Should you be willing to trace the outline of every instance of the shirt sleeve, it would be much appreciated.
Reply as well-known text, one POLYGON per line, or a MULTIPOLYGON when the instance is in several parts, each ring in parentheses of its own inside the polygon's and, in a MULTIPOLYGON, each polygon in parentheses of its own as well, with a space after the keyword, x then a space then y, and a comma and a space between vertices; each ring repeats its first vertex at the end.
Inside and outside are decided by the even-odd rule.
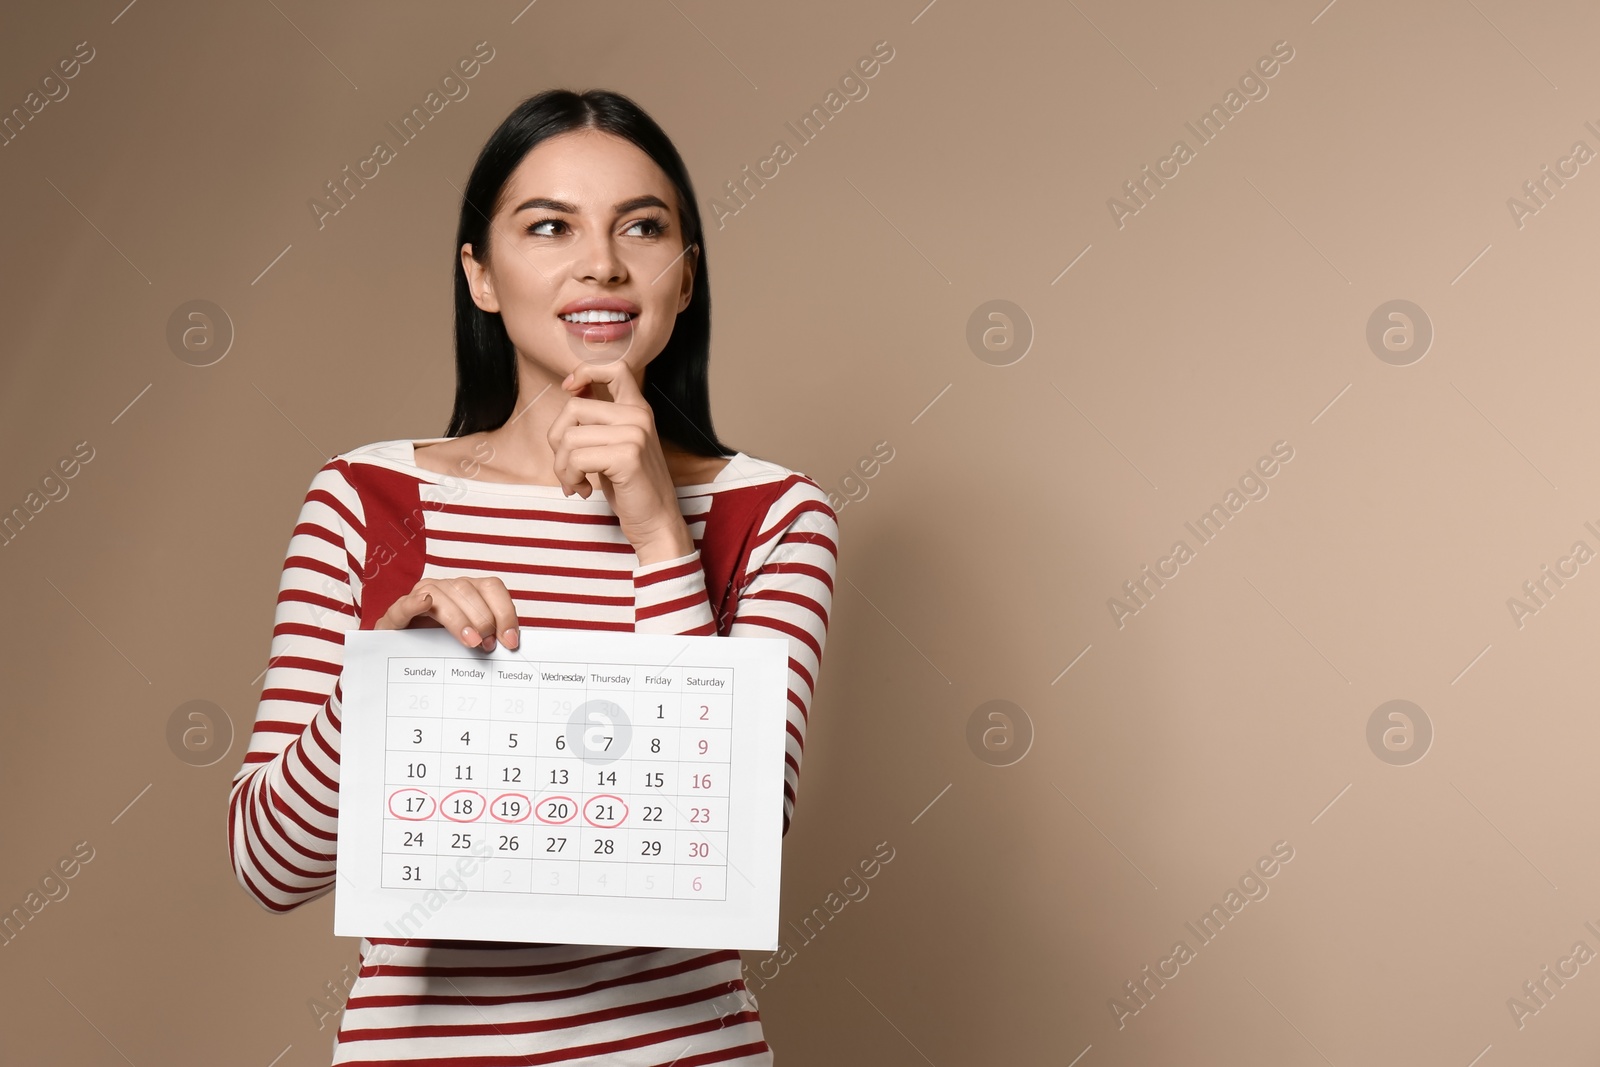
MULTIPOLYGON (((783 814, 783 834, 787 834, 795 808, 801 759, 811 704, 822 657, 836 577, 839 533, 836 515, 824 492, 814 481, 803 477, 793 480, 769 507, 739 586, 738 603, 727 635, 785 638, 789 650, 783 814)), ((690 635, 715 635, 717 631, 698 548, 687 556, 635 568, 635 631, 690 635)))
POLYGON ((285 912, 327 893, 334 886, 337 832, 342 670, 345 632, 360 627, 360 561, 365 558, 363 511, 359 496, 346 478, 344 461, 334 460, 314 475, 291 536, 279 583, 267 668, 247 751, 230 789, 228 833, 232 865, 239 882, 264 909, 285 912))

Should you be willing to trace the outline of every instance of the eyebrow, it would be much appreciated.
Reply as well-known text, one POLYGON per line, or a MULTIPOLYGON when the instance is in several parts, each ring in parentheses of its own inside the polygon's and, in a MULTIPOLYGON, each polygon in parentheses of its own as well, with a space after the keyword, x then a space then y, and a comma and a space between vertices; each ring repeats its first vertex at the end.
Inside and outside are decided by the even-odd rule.
MULTIPOLYGON (((570 214, 578 214, 579 210, 576 205, 560 200, 544 197, 534 197, 520 204, 512 213, 513 215, 522 211, 535 208, 555 211, 570 214)), ((621 201, 614 205, 614 212, 619 215, 643 207, 658 207, 664 209, 670 208, 661 198, 651 194, 645 194, 621 201)))

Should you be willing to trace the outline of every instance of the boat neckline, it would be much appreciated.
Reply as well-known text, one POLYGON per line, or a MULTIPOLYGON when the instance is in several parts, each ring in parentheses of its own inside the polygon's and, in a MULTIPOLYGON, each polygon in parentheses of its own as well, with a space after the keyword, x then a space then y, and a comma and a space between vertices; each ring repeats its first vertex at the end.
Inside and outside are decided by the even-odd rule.
MULTIPOLYGON (((416 450, 419 445, 428 445, 457 439, 449 436, 423 439, 404 439, 404 464, 419 477, 433 484, 465 484, 476 490, 498 493, 538 496, 581 501, 581 497, 567 495, 559 485, 489 481, 444 474, 420 466, 416 461, 416 450)), ((741 459, 747 460, 753 458, 737 450, 712 481, 674 486, 679 495, 691 495, 739 480, 738 474, 731 474, 741 459)), ((590 498, 604 500, 603 496, 596 495, 590 498)))

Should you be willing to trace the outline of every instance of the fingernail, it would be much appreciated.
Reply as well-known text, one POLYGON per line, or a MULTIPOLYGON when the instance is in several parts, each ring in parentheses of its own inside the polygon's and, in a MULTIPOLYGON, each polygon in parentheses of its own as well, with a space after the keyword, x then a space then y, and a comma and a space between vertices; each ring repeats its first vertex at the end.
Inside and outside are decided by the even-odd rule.
POLYGON ((462 637, 467 644, 472 645, 479 643, 480 637, 471 626, 463 628, 462 637))
POLYGON ((503 643, 509 648, 514 649, 518 647, 519 641, 517 630, 508 627, 504 632, 503 643))
POLYGON ((484 651, 488 652, 493 651, 495 644, 495 639, 493 635, 489 635, 484 637, 480 647, 484 651))

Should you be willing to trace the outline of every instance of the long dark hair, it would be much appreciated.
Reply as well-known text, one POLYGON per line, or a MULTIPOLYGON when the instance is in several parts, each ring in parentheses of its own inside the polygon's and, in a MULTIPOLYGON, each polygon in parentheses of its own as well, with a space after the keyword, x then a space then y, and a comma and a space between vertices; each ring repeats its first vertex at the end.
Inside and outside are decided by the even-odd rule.
POLYGON ((701 220, 691 180, 676 148, 658 124, 627 96, 600 88, 581 93, 553 88, 524 100, 494 131, 480 152, 463 194, 457 237, 452 251, 455 285, 456 398, 446 436, 459 436, 499 428, 510 418, 517 401, 516 353, 500 314, 485 312, 473 301, 459 251, 468 242, 480 264, 489 260, 490 222, 510 175, 533 148, 552 136, 577 129, 597 129, 625 139, 649 155, 676 187, 683 243, 699 245, 691 302, 678 316, 665 348, 647 366, 642 390, 653 411, 658 437, 693 455, 725 457, 735 452, 718 439, 712 426, 708 379, 710 328, 710 294, 701 220))

